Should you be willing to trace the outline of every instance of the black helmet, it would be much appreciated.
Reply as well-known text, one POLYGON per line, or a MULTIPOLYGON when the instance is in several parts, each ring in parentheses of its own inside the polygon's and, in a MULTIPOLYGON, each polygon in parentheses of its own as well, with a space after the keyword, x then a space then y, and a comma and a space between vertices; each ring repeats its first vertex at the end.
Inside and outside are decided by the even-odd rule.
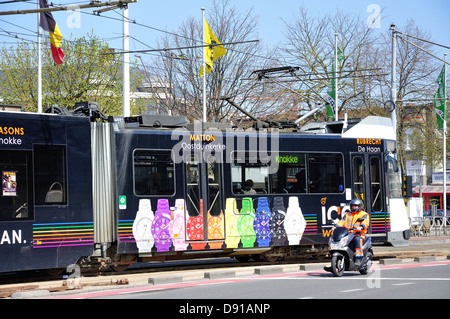
POLYGON ((358 212, 362 210, 363 204, 363 203, 360 199, 356 198, 352 200, 351 200, 349 204, 352 212, 358 212), (358 207, 353 207, 356 206, 358 207))

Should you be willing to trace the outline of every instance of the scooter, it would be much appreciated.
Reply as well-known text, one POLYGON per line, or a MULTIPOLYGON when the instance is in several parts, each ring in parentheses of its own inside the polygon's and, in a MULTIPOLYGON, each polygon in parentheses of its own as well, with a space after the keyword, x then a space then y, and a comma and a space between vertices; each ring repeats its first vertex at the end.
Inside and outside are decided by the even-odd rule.
POLYGON ((329 244, 329 252, 332 258, 331 261, 331 267, 325 267, 324 269, 333 273, 337 277, 341 277, 345 271, 358 271, 363 275, 367 274, 372 264, 373 251, 372 250, 372 242, 370 237, 366 237, 365 241, 362 248, 363 252, 363 258, 359 266, 355 264, 355 252, 348 245, 353 245, 352 241, 356 235, 354 232, 350 232, 346 227, 336 227, 330 237, 329 244))

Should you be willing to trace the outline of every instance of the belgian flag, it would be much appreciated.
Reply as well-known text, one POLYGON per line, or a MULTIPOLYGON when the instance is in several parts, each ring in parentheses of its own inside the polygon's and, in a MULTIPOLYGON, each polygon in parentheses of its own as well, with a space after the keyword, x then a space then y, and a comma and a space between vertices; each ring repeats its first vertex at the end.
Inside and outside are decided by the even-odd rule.
MULTIPOLYGON (((52 12, 40 12, 40 25, 45 31, 49 32, 50 38, 52 55, 54 60, 56 64, 60 65, 63 61, 64 54, 61 48, 61 44, 63 37, 51 13, 52 12)), ((47 0, 39 0, 40 8, 49 8, 47 0)))

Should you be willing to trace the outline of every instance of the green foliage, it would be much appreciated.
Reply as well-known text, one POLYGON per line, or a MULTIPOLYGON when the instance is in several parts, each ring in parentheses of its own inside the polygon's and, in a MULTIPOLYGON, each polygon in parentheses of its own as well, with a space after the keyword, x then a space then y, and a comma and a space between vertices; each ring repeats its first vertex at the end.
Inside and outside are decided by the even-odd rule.
MULTIPOLYGON (((52 105, 56 105, 72 110, 75 102, 84 101, 97 101, 103 113, 110 115, 118 115, 122 113, 122 63, 119 55, 111 54, 104 54, 111 52, 107 43, 103 42, 97 36, 87 35, 89 36, 63 42, 62 48, 65 55, 62 65, 56 65, 52 58, 48 38, 44 38, 41 48, 42 54, 42 76, 43 110, 52 105)), ((0 78, 0 95, 6 103, 23 105, 26 111, 34 112, 37 110, 38 72, 37 43, 19 42, 16 47, 2 48, 0 53, 1 57, 0 68, 2 76, 0 78)))

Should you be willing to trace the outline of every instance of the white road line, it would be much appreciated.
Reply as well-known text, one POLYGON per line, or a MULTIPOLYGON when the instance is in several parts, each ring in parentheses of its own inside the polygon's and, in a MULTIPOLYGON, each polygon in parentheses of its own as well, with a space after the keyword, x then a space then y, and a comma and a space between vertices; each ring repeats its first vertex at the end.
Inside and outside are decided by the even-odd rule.
POLYGON ((271 278, 261 278, 258 280, 338 280, 342 281, 347 280, 360 280, 364 281, 378 279, 376 280, 397 281, 450 281, 450 278, 400 278, 396 277, 392 278, 376 277, 358 277, 340 277, 339 278, 333 277, 293 277, 271 278))
POLYGON ((347 290, 339 291, 342 293, 354 292, 364 290, 362 289, 349 289, 351 290, 347 290))
POLYGON ((394 286, 398 286, 411 285, 416 283, 414 282, 405 282, 406 283, 391 284, 394 286))

